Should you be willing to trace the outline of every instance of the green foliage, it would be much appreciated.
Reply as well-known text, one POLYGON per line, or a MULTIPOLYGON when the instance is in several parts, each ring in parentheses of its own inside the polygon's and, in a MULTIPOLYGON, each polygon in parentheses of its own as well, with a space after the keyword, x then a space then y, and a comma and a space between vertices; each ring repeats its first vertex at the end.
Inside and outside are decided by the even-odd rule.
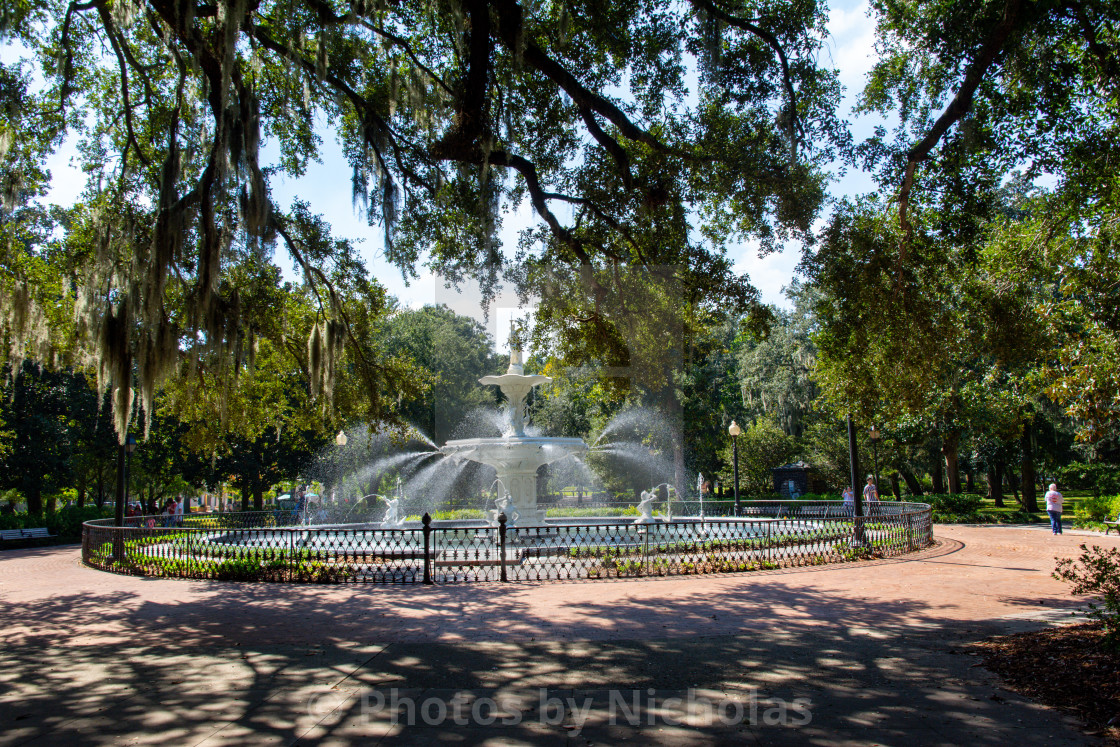
POLYGON ((1056 472, 1057 482, 1063 489, 1091 490, 1099 494, 1107 493, 1114 495, 1120 493, 1120 466, 1106 463, 1094 463, 1074 462, 1059 468, 1056 472))
POLYGON ((114 513, 109 509, 99 509, 93 506, 80 507, 72 506, 55 511, 36 514, 26 513, 0 514, 0 529, 17 529, 47 527, 50 533, 64 539, 75 540, 82 536, 82 522, 98 519, 111 518, 114 513))
POLYGON ((1100 622, 1106 633, 1106 644, 1114 650, 1120 650, 1120 549, 1114 548, 1088 547, 1082 543, 1081 554, 1077 559, 1063 558, 1058 561, 1053 576, 1072 585, 1071 593, 1078 595, 1092 595, 1095 600, 1089 604, 1087 616, 1100 622))
POLYGON ((738 369, 743 404, 750 419, 769 414, 790 436, 800 437, 820 391, 813 375, 816 362, 816 347, 811 338, 810 329, 813 319, 811 312, 811 291, 797 284, 794 291, 795 308, 792 312, 776 311, 765 335, 758 339, 745 340, 738 351, 738 369))
MULTIPOLYGON (((793 437, 786 434, 773 416, 763 416, 744 429, 738 439, 740 490, 741 494, 758 496, 770 494, 773 490, 772 468, 788 463, 797 455, 797 442, 793 437)), ((733 479, 733 447, 731 443, 726 443, 721 453, 723 463, 727 466, 720 473, 721 481, 729 485, 733 479)))
POLYGON ((387 325, 385 348, 408 355, 430 386, 423 397, 406 401, 401 410, 402 416, 430 437, 442 441, 452 438, 452 431, 461 424, 472 409, 495 404, 494 392, 478 384, 478 379, 485 375, 502 372, 502 363, 492 349, 492 340, 483 326, 472 318, 455 313, 445 306, 426 306, 420 309, 403 309, 393 314, 387 325))
POLYGON ((1101 495, 1097 496, 1088 496, 1078 499, 1074 515, 1080 520, 1086 520, 1096 522, 1101 522, 1107 520, 1113 521, 1120 520, 1120 495, 1101 495))
POLYGON ((935 513, 960 514, 972 514, 977 513, 983 502, 979 495, 965 494, 929 494, 923 497, 923 501, 929 503, 935 513))

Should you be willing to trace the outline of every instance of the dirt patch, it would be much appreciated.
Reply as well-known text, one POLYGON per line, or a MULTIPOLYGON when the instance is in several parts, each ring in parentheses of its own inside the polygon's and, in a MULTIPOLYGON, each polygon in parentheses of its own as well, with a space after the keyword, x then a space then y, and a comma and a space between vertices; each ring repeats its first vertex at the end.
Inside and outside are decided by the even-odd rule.
POLYGON ((983 651, 987 668, 1001 676, 1008 688, 1050 706, 1073 713, 1086 724, 1090 733, 1120 744, 1120 653, 1107 651, 1103 646, 1104 635, 1100 623, 1078 624, 991 638, 974 644, 983 651))

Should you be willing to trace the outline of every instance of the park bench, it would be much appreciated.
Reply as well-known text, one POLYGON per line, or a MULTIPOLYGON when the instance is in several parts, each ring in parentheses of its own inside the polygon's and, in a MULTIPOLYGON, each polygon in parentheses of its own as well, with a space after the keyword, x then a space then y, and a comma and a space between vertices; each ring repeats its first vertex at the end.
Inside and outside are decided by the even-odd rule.
POLYGON ((1116 521, 1105 521, 1103 522, 1106 528, 1106 535, 1108 535, 1112 528, 1116 528, 1119 535, 1120 533, 1120 516, 1118 516, 1116 521))
POLYGON ((0 540, 5 541, 14 541, 32 539, 40 539, 51 538, 55 536, 50 534, 48 528, 44 527, 38 528, 31 528, 4 530, 0 530, 0 540))

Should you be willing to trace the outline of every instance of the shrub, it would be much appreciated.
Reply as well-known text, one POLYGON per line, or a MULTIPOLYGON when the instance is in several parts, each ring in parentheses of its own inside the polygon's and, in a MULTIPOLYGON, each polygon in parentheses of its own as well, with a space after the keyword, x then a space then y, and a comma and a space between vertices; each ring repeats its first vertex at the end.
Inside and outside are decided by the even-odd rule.
POLYGON ((50 533, 64 538, 80 538, 82 531, 82 523, 89 520, 113 517, 112 509, 99 509, 95 506, 89 505, 81 508, 74 506, 43 514, 30 514, 22 512, 11 514, 0 514, 0 529, 17 529, 47 527, 50 533))
POLYGON ((932 516, 933 523, 946 524, 1016 524, 1033 523, 1037 521, 1037 517, 1032 514, 1021 511, 1016 511, 1008 513, 984 513, 977 511, 971 513, 961 514, 933 511, 932 516))
POLYGON ((931 506, 932 510, 937 513, 954 514, 960 515, 965 514, 973 514, 979 511, 983 500, 976 494, 930 494, 924 498, 931 506))
POLYGON ((1075 560, 1070 558, 1059 559, 1053 576, 1072 585, 1071 593, 1093 595, 1095 601, 1089 603, 1088 617, 1102 622, 1106 636, 1106 645, 1120 651, 1120 549, 1095 547, 1090 549, 1082 543, 1080 557, 1075 560))
POLYGON ((1079 519, 1085 519, 1098 522, 1115 517, 1120 511, 1120 496, 1087 496, 1078 500, 1075 516, 1079 519))

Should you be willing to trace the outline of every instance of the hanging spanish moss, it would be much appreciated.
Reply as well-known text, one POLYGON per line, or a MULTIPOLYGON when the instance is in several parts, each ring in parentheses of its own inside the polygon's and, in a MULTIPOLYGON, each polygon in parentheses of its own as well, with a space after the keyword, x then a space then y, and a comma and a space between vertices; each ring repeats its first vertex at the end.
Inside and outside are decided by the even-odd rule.
MULTIPOLYGON (((756 51, 741 63, 759 74, 721 110, 718 96, 687 112, 682 58, 697 53, 709 71, 754 42, 743 28, 679 4, 614 7, 606 25, 600 8, 562 1, 501 3, 458 0, 348 0, 336 4, 297 0, 114 0, 71 4, 61 18, 43 17, 35 34, 21 30, 27 19, 0 10, 0 25, 10 25, 41 61, 42 94, 25 92, 20 72, 0 67, 0 247, 15 259, 0 257, 0 328, 11 361, 29 358, 91 368, 113 404, 115 428, 122 440, 140 417, 146 433, 161 385, 172 378, 215 392, 223 424, 240 376, 254 369, 259 339, 308 372, 308 394, 329 409, 342 360, 355 368, 378 417, 387 406, 377 398, 396 387, 384 358, 348 326, 379 292, 351 242, 342 241, 302 202, 274 205, 269 188, 274 173, 300 176, 321 153, 323 122, 332 128, 350 165, 353 208, 382 229, 386 255, 408 275, 422 256, 445 278, 479 280, 487 298, 504 276, 528 284, 541 282, 534 271, 515 272, 498 238, 502 212, 528 202, 541 222, 524 232, 518 251, 560 276, 599 277, 598 269, 635 255, 666 265, 719 265, 720 244, 697 250, 677 194, 697 197, 697 213, 725 214, 730 206, 760 206, 738 222, 746 234, 774 236, 764 205, 819 203, 819 182, 809 172, 777 173, 769 162, 774 129, 795 120, 761 121, 757 112, 774 112, 775 65, 756 51), (8 231, 13 215, 47 192, 46 159, 81 121, 80 160, 89 177, 80 202, 48 228, 8 231), (299 310, 288 319, 277 296, 282 251, 302 274, 299 310), (715 150, 705 139, 711 124, 741 140, 715 150), (668 38, 664 31, 700 22, 704 40, 668 38), (55 270, 56 284, 39 295, 27 285, 55 270), (276 163, 260 164, 264 137, 276 163), (719 184, 711 201, 695 185, 719 184)), ((810 37, 797 50, 819 49, 810 37)))
POLYGON ((327 408, 332 403, 336 373, 345 351, 346 330, 343 324, 333 319, 320 321, 313 326, 308 341, 308 367, 312 400, 321 400, 322 407, 327 408))

